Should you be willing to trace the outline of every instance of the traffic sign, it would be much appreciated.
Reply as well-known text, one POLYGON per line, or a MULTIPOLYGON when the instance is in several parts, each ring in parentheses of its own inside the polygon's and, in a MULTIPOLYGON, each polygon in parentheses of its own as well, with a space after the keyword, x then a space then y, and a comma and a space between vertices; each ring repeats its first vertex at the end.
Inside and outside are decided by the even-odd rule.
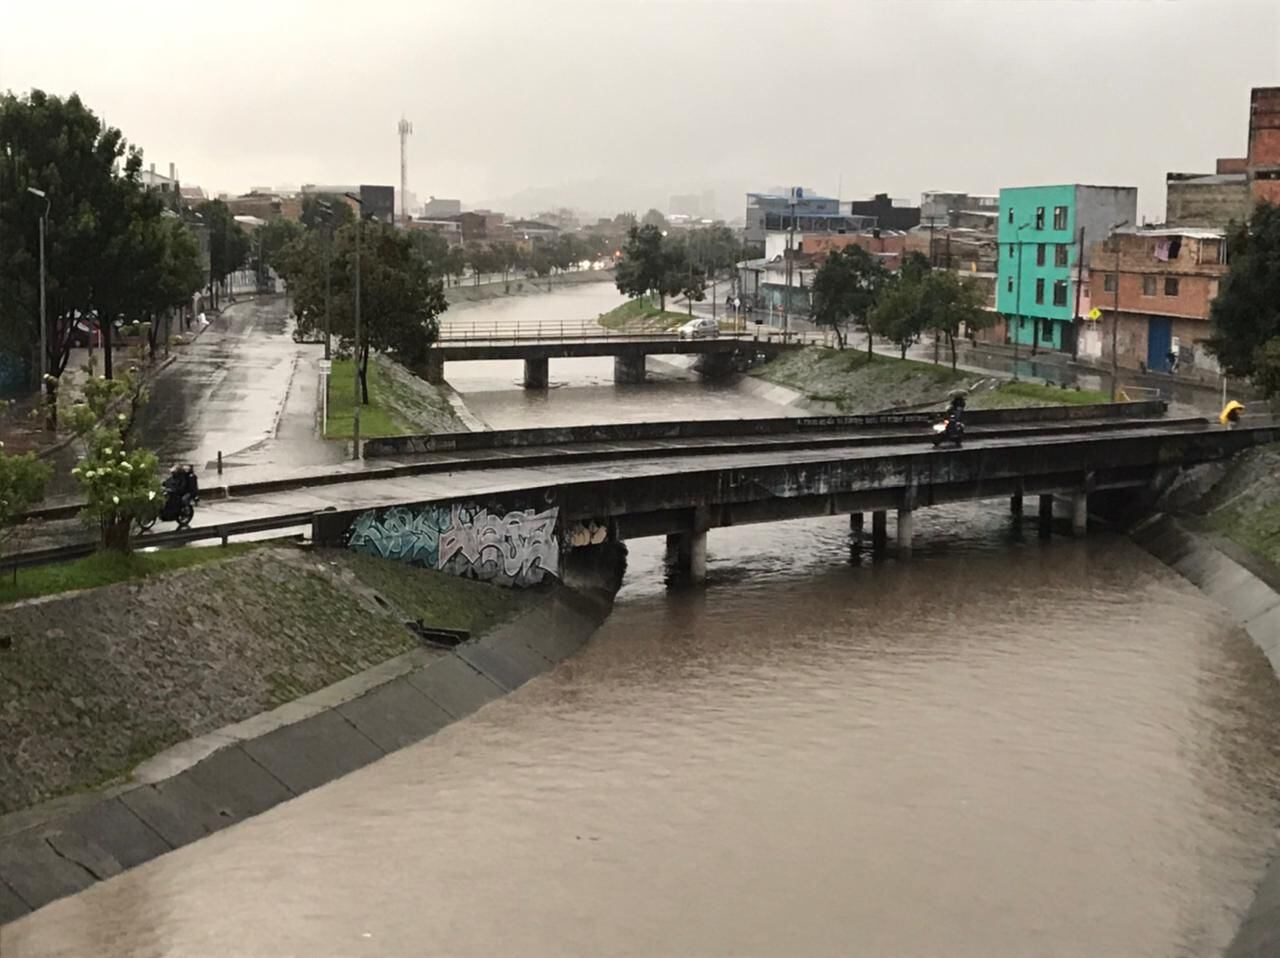
POLYGON ((330 374, 332 364, 331 360, 322 360, 319 361, 319 369, 322 374, 330 374))
POLYGON ((1094 306, 1087 315, 1087 318, 1093 321, 1098 321, 1102 318, 1102 313, 1100 309, 1094 306))

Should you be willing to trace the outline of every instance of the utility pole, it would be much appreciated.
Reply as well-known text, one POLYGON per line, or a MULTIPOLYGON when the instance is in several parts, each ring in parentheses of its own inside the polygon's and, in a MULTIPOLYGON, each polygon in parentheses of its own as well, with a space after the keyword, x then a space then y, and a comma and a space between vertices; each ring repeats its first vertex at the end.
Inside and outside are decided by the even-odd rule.
POLYGON ((354 301, 354 347, 353 354, 354 372, 353 443, 353 458, 361 459, 360 438, 360 417, 363 398, 361 366, 361 238, 363 223, 363 201, 357 196, 348 192, 346 196, 358 203, 356 225, 354 301))
POLYGON ((317 205, 325 219, 325 304, 324 327, 324 360, 331 361, 331 268, 334 237, 333 208, 331 204, 323 200, 318 200, 317 205))
POLYGON ((1112 225, 1110 231, 1111 239, 1115 246, 1115 278, 1113 290, 1112 351, 1112 374, 1110 390, 1110 401, 1115 402, 1117 397, 1118 387, 1118 334, 1121 245, 1114 232, 1128 224, 1129 220, 1123 220, 1112 225))
POLYGON ((790 321, 793 273, 794 240, 795 230, 796 205, 795 201, 799 188, 792 187, 790 198, 788 232, 785 261, 785 289, 783 309, 784 331, 784 338, 790 331, 790 321))
POLYGON ((1077 361, 1079 348, 1079 339, 1081 327, 1080 304, 1081 294, 1085 227, 1081 226, 1079 232, 1077 256, 1077 269, 1073 316, 1073 327, 1072 360, 1077 361))
MULTIPOLYGON (((48 339, 46 285, 46 256, 45 251, 48 215, 50 207, 50 200, 45 191, 28 186, 28 192, 45 201, 45 208, 39 220, 39 282, 40 286, 39 307, 39 389, 44 392, 46 405, 48 407, 49 387, 46 378, 48 374, 48 339)), ((56 426, 50 413, 50 409, 46 408, 45 428, 52 431, 56 426)))
POLYGON ((1031 224, 1025 223, 1017 227, 1015 234, 1017 245, 1015 292, 1015 324, 1012 335, 1014 349, 1013 372, 1013 380, 1018 382, 1019 344, 1019 336, 1021 324, 1020 297, 1023 260, 1023 248, 1024 244, 1020 237, 1021 231, 1031 224))

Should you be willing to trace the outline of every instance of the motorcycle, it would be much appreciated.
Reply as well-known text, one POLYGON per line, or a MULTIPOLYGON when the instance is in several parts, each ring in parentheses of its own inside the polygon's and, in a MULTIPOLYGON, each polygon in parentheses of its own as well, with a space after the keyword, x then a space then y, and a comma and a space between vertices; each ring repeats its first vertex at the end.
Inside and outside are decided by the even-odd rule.
POLYGON ((932 426, 933 436, 932 440, 935 448, 946 442, 953 442, 957 448, 961 446, 964 434, 964 426, 962 420, 952 415, 948 415, 941 421, 936 423, 932 426))

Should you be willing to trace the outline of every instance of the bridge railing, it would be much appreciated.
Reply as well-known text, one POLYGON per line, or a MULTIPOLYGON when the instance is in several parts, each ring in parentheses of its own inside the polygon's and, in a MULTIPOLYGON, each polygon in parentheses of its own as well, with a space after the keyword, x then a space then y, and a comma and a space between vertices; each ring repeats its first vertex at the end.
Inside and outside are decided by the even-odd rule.
MULTIPOLYGON (((609 328, 602 326, 595 319, 566 319, 568 320, 515 321, 511 322, 454 320, 441 323, 436 340, 441 345, 463 345, 475 343, 516 343, 561 342, 591 340, 659 340, 668 341, 679 337, 679 328, 639 330, 609 328)), ((721 330, 717 337, 722 339, 763 340, 770 338, 764 333, 721 330)))

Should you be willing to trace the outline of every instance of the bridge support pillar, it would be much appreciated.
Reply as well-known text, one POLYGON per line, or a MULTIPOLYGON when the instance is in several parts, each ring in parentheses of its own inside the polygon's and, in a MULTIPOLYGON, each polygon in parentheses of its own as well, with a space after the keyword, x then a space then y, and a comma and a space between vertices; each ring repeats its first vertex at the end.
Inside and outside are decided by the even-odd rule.
POLYGON ((1072 535, 1077 536, 1082 536, 1086 534, 1088 521, 1088 496, 1086 491, 1079 491, 1072 495, 1072 535))
POLYGON ((435 385, 440 385, 444 383, 444 359, 439 353, 432 350, 428 350, 425 368, 425 378, 428 383, 435 385))
POLYGON ((614 382, 620 384, 639 384, 645 382, 646 354, 640 352, 635 354, 621 355, 614 358, 614 382))
POLYGON ((1010 505, 1011 515, 1017 518, 1021 518, 1023 514, 1023 497, 1021 493, 1017 493, 1010 497, 1010 505))
POLYGON ((1039 500, 1039 536, 1042 538, 1049 538, 1052 532, 1053 510, 1054 497, 1051 495, 1040 495, 1039 500))
POLYGON ((914 522, 914 510, 907 508, 899 508, 897 516, 897 550, 900 557, 909 557, 912 549, 914 522))
POLYGON ((545 357, 540 358, 530 358, 524 360, 524 375, 523 384, 525 388, 542 389, 547 388, 549 381, 549 360, 545 357))
POLYGON ((850 530, 855 540, 860 541, 863 535, 864 527, 864 513, 860 512, 850 513, 850 530))
POLYGON ((872 511, 872 551, 878 553, 884 550, 887 540, 887 513, 883 510, 872 511))
POLYGON ((672 534, 667 536, 667 561, 673 573, 680 579, 697 584, 705 582, 706 576, 706 543, 707 533, 703 531, 672 534))

